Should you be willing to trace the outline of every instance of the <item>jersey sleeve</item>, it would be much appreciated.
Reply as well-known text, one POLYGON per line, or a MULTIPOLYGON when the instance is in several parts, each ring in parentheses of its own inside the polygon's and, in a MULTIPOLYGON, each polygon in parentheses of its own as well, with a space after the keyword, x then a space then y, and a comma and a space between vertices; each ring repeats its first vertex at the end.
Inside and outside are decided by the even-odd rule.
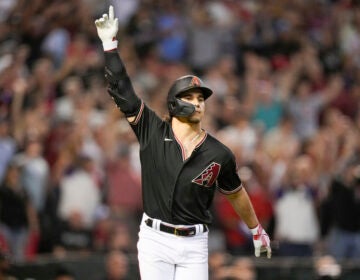
POLYGON ((140 149, 144 148, 148 144, 150 139, 155 131, 157 131, 163 122, 163 120, 142 101, 140 108, 134 120, 130 124, 140 144, 140 149))
POLYGON ((219 191, 224 194, 232 194, 238 192, 242 187, 242 183, 240 178, 237 172, 236 162, 235 161, 235 157, 232 155, 230 160, 222 167, 217 182, 217 186, 219 191))
POLYGON ((124 64, 116 50, 112 51, 104 52, 105 58, 105 76, 109 83, 107 90, 119 109, 124 113, 126 117, 130 117, 134 116, 138 114, 141 103, 140 98, 136 95, 129 76, 128 75, 124 64))
POLYGON ((148 108, 140 98, 136 95, 129 76, 128 75, 124 64, 116 49, 111 51, 105 52, 105 75, 109 83, 108 91, 118 107, 124 113, 127 118, 134 117, 134 120, 129 123, 135 133, 140 144, 140 148, 144 148, 147 144, 153 133, 163 122, 153 111, 148 108))

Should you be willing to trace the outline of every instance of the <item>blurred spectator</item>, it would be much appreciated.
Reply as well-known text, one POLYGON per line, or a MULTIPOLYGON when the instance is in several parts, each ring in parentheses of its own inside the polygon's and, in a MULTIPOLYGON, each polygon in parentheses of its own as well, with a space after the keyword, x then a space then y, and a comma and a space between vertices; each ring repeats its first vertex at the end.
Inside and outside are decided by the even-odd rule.
POLYGON ((51 180, 54 184, 58 183, 61 177, 66 170, 75 160, 76 154, 78 152, 76 149, 77 145, 76 132, 75 125, 73 120, 55 120, 49 132, 44 141, 44 155, 46 159, 50 166, 52 175, 51 180))
POLYGON ((224 251, 215 251, 210 253, 209 258, 209 279, 212 280, 220 280, 221 278, 220 272, 224 267, 228 266, 231 260, 231 255, 227 253, 224 251))
POLYGON ((141 187, 140 179, 134 171, 130 162, 130 153, 129 148, 125 144, 123 147, 119 147, 118 155, 112 160, 108 162, 106 170, 106 175, 108 179, 108 187, 106 199, 106 202, 113 212, 121 215, 130 216, 134 218, 140 217, 142 208, 141 187))
POLYGON ((359 104, 360 98, 360 83, 356 81, 352 83, 352 84, 348 86, 347 90, 344 90, 340 95, 335 98, 331 104, 331 106, 336 108, 340 110, 343 114, 349 117, 353 120, 354 120, 358 111, 359 104))
POLYGON ((226 49, 224 39, 229 31, 219 28, 207 9, 205 5, 196 5, 190 9, 190 16, 191 26, 188 31, 187 35, 188 45, 187 43, 188 51, 187 62, 192 68, 195 74, 202 75, 206 69, 216 63, 226 49))
POLYGON ((305 143, 304 147, 308 144, 308 148, 304 148, 304 152, 311 156, 314 162, 314 167, 320 183, 321 200, 329 191, 331 182, 333 179, 334 175, 344 170, 344 166, 346 166, 350 158, 359 151, 359 131, 351 119, 347 116, 343 114, 336 108, 330 108, 324 112, 323 119, 323 123, 316 136, 312 138, 312 141, 305 143))
POLYGON ((17 2, 17 0, 6 0, 1 2, 0 7, 1 12, 0 13, 0 22, 2 22, 6 20, 7 19, 14 8, 17 2))
POLYGON ((232 266, 232 278, 235 280, 256 280, 257 278, 257 273, 252 259, 248 258, 237 258, 239 259, 235 260, 232 266))
POLYGON ((291 164, 287 172, 287 179, 282 187, 277 190, 277 195, 274 207, 275 211, 275 239, 281 244, 278 252, 280 256, 296 256, 300 257, 311 256, 313 253, 314 245, 319 236, 319 223, 316 210, 317 188, 316 182, 313 181, 312 166, 312 160, 307 156, 303 155, 295 159, 291 164))
POLYGON ((42 43, 41 48, 42 52, 47 55, 51 56, 52 60, 54 61, 54 65, 56 69, 60 68, 64 60, 66 54, 66 50, 70 41, 70 35, 69 31, 62 27, 58 21, 53 21, 54 26, 51 31, 47 34, 42 43))
POLYGON ((125 32, 133 39, 134 47, 139 58, 143 58, 154 51, 157 41, 157 37, 156 22, 154 18, 154 11, 149 8, 147 4, 142 4, 139 8, 129 20, 125 32))
POLYGON ((321 61, 324 73, 327 75, 341 71, 342 64, 341 55, 340 45, 336 39, 336 36, 333 36, 333 31, 330 27, 328 28, 324 28, 321 34, 320 38, 319 57, 320 61, 321 61))
POLYGON ((16 151, 17 147, 17 145, 14 138, 11 136, 10 131, 11 125, 8 119, 4 118, 0 118, 0 155, 1 153, 0 162, 0 185, 2 181, 7 168, 7 166, 14 155, 16 151))
POLYGON ((76 75, 84 79, 88 78, 92 72, 101 65, 102 60, 94 45, 91 44, 89 36, 85 33, 77 33, 72 36, 71 40, 68 45, 66 51, 66 55, 64 60, 60 68, 56 73, 56 80, 62 80, 69 76, 76 75))
POLYGON ((106 277, 100 279, 103 280, 124 280, 135 279, 135 277, 130 275, 129 272, 130 272, 129 265, 129 260, 128 258, 122 251, 118 250, 113 250, 108 253, 107 253, 105 261, 106 277))
POLYGON ((186 51, 186 32, 185 19, 180 15, 181 9, 181 3, 180 5, 175 2, 164 2, 163 5, 161 14, 157 18, 157 24, 156 28, 159 32, 158 47, 159 58, 164 61, 169 62, 178 62, 182 61, 185 57, 186 51))
POLYGON ((321 92, 312 92, 311 82, 308 77, 304 76, 297 81, 294 90, 293 95, 290 97, 288 105, 289 111, 294 121, 295 131, 301 140, 308 139, 314 136, 319 127, 320 113, 324 106, 328 105, 333 99, 339 95, 343 88, 343 82, 340 76, 335 76, 330 80, 327 88, 321 92))
POLYGON ((265 133, 278 125, 282 117, 283 111, 283 101, 278 89, 275 87, 273 79, 262 78, 257 81, 255 87, 254 91, 252 94, 254 99, 254 110, 252 116, 252 121, 261 128, 261 130, 265 133))
POLYGON ((42 155, 42 150, 43 144, 41 140, 34 138, 35 139, 28 138, 24 144, 25 145, 23 151, 19 152, 13 157, 13 161, 20 167, 20 179, 23 187, 28 196, 29 201, 34 208, 39 222, 39 235, 31 235, 31 242, 39 242, 38 246, 28 246, 28 253, 32 252, 32 254, 37 253, 40 248, 41 241, 45 236, 44 226, 45 222, 44 217, 44 213, 49 182, 50 172, 48 163, 42 155))
POLYGON ((75 103, 78 97, 84 94, 84 85, 82 80, 80 77, 73 75, 75 76, 70 76, 63 80, 61 84, 61 90, 62 96, 58 97, 55 104, 53 116, 54 116, 55 120, 60 121, 70 121, 74 118, 75 114, 75 103))
POLYGON ((217 135, 221 141, 230 147, 239 160, 241 160, 243 164, 254 161, 255 150, 257 146, 259 141, 257 132, 251 124, 249 117, 243 112, 238 112, 233 112, 231 121, 230 125, 227 126, 217 132, 217 135))
POLYGON ((30 111, 30 113, 40 107, 43 111, 44 114, 49 114, 52 108, 54 99, 56 94, 55 89, 56 84, 55 70, 53 62, 50 58, 43 57, 35 61, 31 74, 32 74, 29 78, 27 91, 24 97, 23 105, 27 111, 30 111))
POLYGON ((81 217, 80 219, 86 228, 90 228, 94 225, 95 213, 96 209, 100 206, 101 195, 99 189, 91 175, 91 172, 93 161, 88 157, 80 155, 77 160, 77 164, 72 173, 64 176, 60 182, 60 194, 58 210, 58 214, 61 219, 66 221, 76 213, 81 217))
POLYGON ((316 258, 315 261, 314 266, 316 278, 314 279, 319 280, 340 280, 341 278, 342 270, 341 266, 332 255, 327 255, 316 258))
POLYGON ((75 280, 75 278, 73 274, 68 270, 65 268, 60 267, 55 273, 55 278, 54 276, 53 280, 75 280))
POLYGON ((355 54, 358 54, 360 50, 360 35, 358 29, 359 19, 359 15, 358 11, 354 11, 353 16, 349 17, 350 16, 342 18, 344 21, 340 28, 339 33, 339 42, 341 42, 341 48, 343 52, 344 53, 350 57, 355 54))
POLYGON ((135 253, 136 249, 136 243, 137 239, 136 234, 136 229, 131 230, 131 222, 133 223, 137 221, 132 221, 125 219, 118 218, 114 217, 113 224, 108 241, 107 250, 120 250, 126 253, 135 253))
POLYGON ((253 261, 249 258, 242 257, 240 258, 233 259, 233 261, 225 265, 218 266, 217 268, 213 270, 212 277, 209 279, 216 280, 225 280, 229 279, 234 280, 257 280, 257 272, 254 265, 253 261))
POLYGON ((47 161, 43 158, 42 153, 42 146, 43 144, 40 139, 34 139, 26 139, 25 147, 23 151, 18 153, 14 156, 13 160, 21 169, 21 175, 20 175, 22 184, 38 214, 38 215, 42 214, 44 209, 49 176, 49 167, 47 161))
MULTIPOLYGON (((229 97, 238 97, 241 90, 241 78, 236 73, 236 64, 233 59, 233 56, 229 54, 223 54, 219 59, 217 63, 210 67, 206 69, 204 76, 204 81, 207 85, 213 89, 214 93, 218 100, 218 102, 229 97)), ((239 104, 241 109, 242 104, 239 104)))
POLYGON ((301 143, 299 138, 296 134, 294 130, 294 126, 292 118, 288 114, 284 114, 281 119, 279 125, 269 130, 264 136, 262 143, 262 148, 267 155, 269 156, 272 163, 269 180, 269 186, 272 191, 275 186, 279 186, 283 181, 286 174, 286 169, 288 165, 298 154, 300 151, 300 145, 301 143), (287 143, 284 145, 279 145, 279 143, 287 143))
POLYGON ((282 160, 286 161, 295 157, 299 153, 300 145, 300 141, 295 133, 293 125, 293 119, 288 114, 284 114, 281 119, 279 125, 268 131, 264 136, 263 144, 266 153, 270 155, 273 161, 282 160), (286 145, 280 147, 279 143, 286 143, 286 145))
POLYGON ((113 5, 115 11, 115 15, 119 20, 119 22, 120 28, 126 25, 132 16, 137 10, 139 8, 140 2, 139 0, 111 0, 109 1, 110 3, 109 4, 113 5))
POLYGON ((3 280, 17 280, 17 278, 13 277, 13 273, 12 262, 9 256, 3 252, 0 252, 0 279, 3 280))
POLYGON ((20 176, 20 171, 18 166, 14 164, 9 164, 7 171, 6 171, 4 180, 0 188, 0 233, 4 238, 9 250, 10 255, 14 261, 22 261, 26 260, 26 255, 28 246, 35 246, 38 244, 29 244, 31 233, 38 232, 39 228, 37 214, 26 192, 21 183, 20 176))
POLYGON ((94 224, 93 235, 93 241, 94 249, 98 252, 104 252, 108 250, 108 244, 111 234, 112 229, 114 225, 114 222, 111 216, 111 212, 109 207, 106 205, 101 205, 97 210, 95 216, 96 214, 95 226, 94 224))
POLYGON ((349 161, 343 170, 334 178, 331 184, 328 196, 322 201, 321 210, 322 235, 327 238, 327 242, 328 252, 338 260, 342 260, 352 258, 360 258, 360 173, 360 161, 357 155, 355 155, 349 161))
POLYGON ((73 253, 88 254, 93 250, 93 234, 92 229, 87 227, 84 221, 82 214, 78 212, 72 211, 66 220, 60 221, 60 224, 57 225, 56 230, 54 243, 53 252, 56 257, 62 258, 68 255, 73 253))

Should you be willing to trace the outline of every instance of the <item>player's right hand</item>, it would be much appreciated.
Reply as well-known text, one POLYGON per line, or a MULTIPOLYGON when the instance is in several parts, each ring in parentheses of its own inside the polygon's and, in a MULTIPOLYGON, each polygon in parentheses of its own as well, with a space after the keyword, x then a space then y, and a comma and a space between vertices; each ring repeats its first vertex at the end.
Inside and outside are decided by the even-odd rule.
POLYGON ((103 14, 103 16, 95 21, 95 24, 97 29, 97 33, 102 42, 104 50, 105 51, 116 49, 117 47, 118 41, 117 43, 116 37, 118 30, 118 18, 114 18, 114 9, 112 5, 110 5, 109 8, 109 14, 103 14))

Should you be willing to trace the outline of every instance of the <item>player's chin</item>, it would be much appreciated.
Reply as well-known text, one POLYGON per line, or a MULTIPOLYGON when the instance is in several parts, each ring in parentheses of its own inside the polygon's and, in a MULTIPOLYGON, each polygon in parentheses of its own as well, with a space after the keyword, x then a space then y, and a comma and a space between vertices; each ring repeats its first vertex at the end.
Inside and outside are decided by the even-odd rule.
POLYGON ((187 119, 189 123, 196 124, 201 122, 201 117, 197 115, 191 115, 193 116, 189 116, 188 119, 187 119))

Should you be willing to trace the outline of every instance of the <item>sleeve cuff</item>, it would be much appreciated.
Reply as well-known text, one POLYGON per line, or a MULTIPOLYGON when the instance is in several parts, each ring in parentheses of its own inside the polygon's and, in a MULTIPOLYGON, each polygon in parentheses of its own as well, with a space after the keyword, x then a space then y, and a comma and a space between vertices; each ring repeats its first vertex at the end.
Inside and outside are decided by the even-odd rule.
POLYGON ((116 49, 117 49, 118 43, 118 41, 116 40, 112 41, 109 41, 103 42, 103 47, 104 51, 110 51, 116 49))

